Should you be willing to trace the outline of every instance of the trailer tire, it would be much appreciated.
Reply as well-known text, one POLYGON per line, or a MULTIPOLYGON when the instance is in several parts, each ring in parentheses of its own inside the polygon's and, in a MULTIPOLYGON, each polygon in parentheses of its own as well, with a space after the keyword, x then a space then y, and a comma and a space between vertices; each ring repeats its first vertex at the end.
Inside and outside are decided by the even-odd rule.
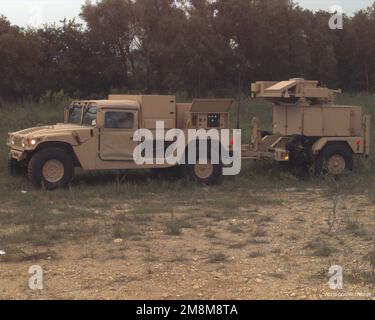
POLYGON ((43 149, 35 154, 31 159, 28 166, 28 178, 35 188, 40 189, 44 186, 45 189, 50 191, 62 188, 68 188, 74 175, 74 165, 72 157, 65 151, 59 148, 46 148, 48 149, 43 149))
POLYGON ((349 147, 344 144, 332 144, 325 147, 318 157, 315 164, 315 171, 317 175, 325 174, 329 174, 334 176, 338 176, 342 175, 346 171, 353 171, 353 154, 349 147))

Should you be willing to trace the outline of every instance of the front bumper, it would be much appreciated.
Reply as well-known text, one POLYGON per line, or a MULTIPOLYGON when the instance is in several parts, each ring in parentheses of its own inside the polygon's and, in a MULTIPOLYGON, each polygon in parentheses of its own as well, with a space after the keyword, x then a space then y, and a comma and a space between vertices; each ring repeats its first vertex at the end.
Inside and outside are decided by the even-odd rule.
POLYGON ((9 153, 9 157, 18 161, 22 161, 22 160, 26 159, 27 156, 25 151, 18 150, 14 149, 11 149, 9 153))

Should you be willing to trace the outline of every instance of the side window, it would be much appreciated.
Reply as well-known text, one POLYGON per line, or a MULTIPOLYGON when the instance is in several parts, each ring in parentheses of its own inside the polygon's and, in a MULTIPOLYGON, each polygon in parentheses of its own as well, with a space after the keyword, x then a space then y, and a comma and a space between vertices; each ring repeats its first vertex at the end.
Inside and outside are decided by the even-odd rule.
POLYGON ((117 111, 119 112, 106 112, 105 115, 105 128, 110 129, 134 129, 134 113, 130 112, 123 112, 117 111))

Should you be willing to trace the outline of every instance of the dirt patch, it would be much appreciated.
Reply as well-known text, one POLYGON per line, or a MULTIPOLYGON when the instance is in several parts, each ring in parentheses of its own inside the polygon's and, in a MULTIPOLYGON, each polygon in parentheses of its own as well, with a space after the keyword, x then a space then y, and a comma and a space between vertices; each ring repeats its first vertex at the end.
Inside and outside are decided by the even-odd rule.
MULTIPOLYGON (((256 195, 269 200, 269 204, 256 204, 242 195, 228 202, 216 201, 217 195, 208 193, 205 197, 205 207, 198 202, 192 206, 192 201, 176 202, 171 211, 163 212, 163 200, 156 196, 150 197, 147 205, 143 206, 136 200, 119 201, 108 208, 75 208, 81 217, 63 222, 59 216, 53 230, 59 237, 47 236, 42 243, 27 243, 21 238, 6 242, 12 234, 19 231, 8 215, 3 240, 5 255, 0 257, 0 298, 5 299, 221 299, 324 299, 339 298, 328 286, 329 275, 328 270, 333 265, 341 265, 344 271, 344 293, 351 294, 350 298, 367 298, 374 293, 373 254, 375 222, 373 213, 375 205, 367 196, 361 195, 346 197, 339 202, 333 227, 328 220, 333 209, 332 199, 319 189, 305 191, 289 190, 272 194, 256 195), (44 271, 44 290, 36 292, 28 289, 28 270, 31 265, 40 265, 44 271)), ((50 230, 52 221, 42 218, 44 231, 50 230)))

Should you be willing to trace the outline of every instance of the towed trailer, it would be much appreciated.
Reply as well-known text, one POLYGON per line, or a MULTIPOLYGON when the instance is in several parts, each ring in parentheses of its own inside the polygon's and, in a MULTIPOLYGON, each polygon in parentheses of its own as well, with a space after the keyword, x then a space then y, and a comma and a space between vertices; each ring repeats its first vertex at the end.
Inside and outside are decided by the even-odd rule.
POLYGON ((266 81, 253 83, 251 87, 252 97, 265 99, 273 104, 272 121, 273 132, 265 135, 260 132, 258 119, 254 118, 252 122, 252 134, 250 150, 256 152, 273 151, 277 160, 277 154, 286 155, 292 168, 302 168, 306 170, 313 168, 316 174, 330 174, 336 176, 340 175, 347 171, 353 171, 354 157, 359 156, 366 157, 370 156, 370 137, 371 115, 364 113, 362 106, 342 105, 336 105, 334 102, 336 97, 342 90, 333 90, 319 86, 318 81, 312 81, 299 78, 295 78, 287 81, 275 82, 266 81))

